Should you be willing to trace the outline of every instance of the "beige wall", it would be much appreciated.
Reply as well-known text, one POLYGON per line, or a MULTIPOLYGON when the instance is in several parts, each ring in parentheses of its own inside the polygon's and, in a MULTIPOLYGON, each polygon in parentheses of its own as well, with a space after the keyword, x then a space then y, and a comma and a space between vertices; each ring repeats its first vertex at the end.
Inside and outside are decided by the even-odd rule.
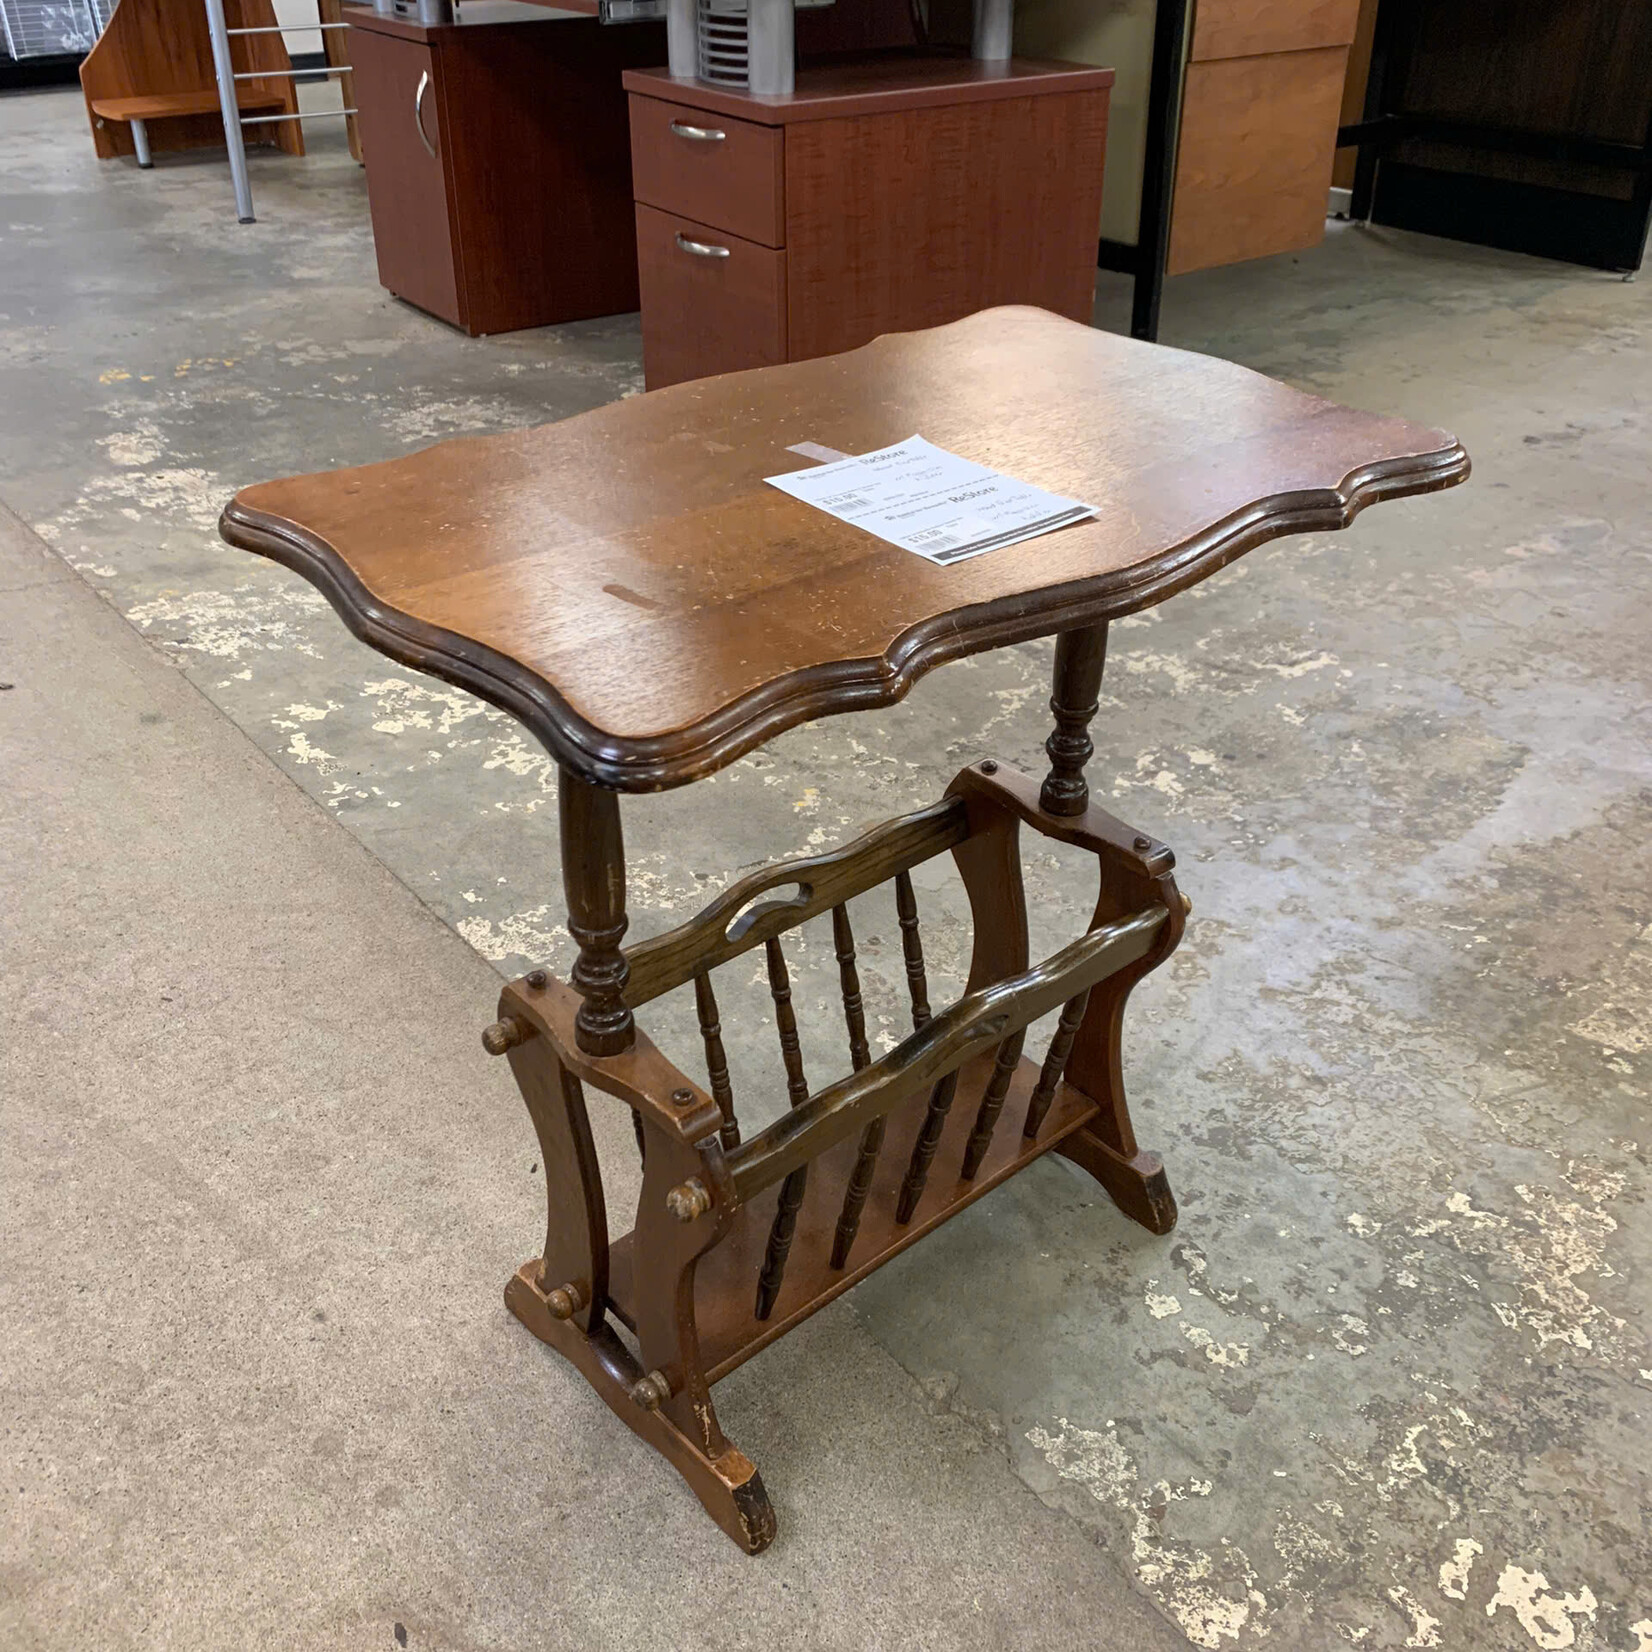
MULTIPOLYGON (((277 23, 285 27, 316 23, 318 16, 315 0, 273 0, 277 23)), ((320 32, 312 28, 300 33, 290 33, 282 36, 289 53, 316 52, 322 50, 322 38, 320 32)))
POLYGON ((1118 76, 1111 96, 1101 234, 1132 245, 1136 242, 1145 139, 1148 90, 1156 0, 1017 0, 1015 48, 1021 56, 1062 58, 1112 67, 1118 76))

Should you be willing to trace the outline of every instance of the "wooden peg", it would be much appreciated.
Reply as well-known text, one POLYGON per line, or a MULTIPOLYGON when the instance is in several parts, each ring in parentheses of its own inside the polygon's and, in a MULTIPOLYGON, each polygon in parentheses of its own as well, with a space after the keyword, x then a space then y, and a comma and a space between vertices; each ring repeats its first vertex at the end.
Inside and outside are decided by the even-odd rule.
POLYGON ((656 1411, 673 1395, 669 1381, 661 1371, 655 1370, 635 1382, 629 1390, 630 1396, 635 1403, 647 1410, 656 1411))
POLYGON ((697 1178, 692 1178, 667 1192, 666 1201, 668 1210, 679 1222, 692 1222, 711 1208, 712 1198, 704 1184, 697 1178))
POLYGON ((490 1056, 500 1056, 525 1041, 529 1030, 516 1018, 506 1017, 487 1026, 482 1032, 482 1045, 490 1056))
POLYGON ((569 1320, 586 1305, 587 1299, 584 1288, 578 1283, 570 1282, 545 1292, 545 1299, 552 1316, 559 1320, 569 1320))

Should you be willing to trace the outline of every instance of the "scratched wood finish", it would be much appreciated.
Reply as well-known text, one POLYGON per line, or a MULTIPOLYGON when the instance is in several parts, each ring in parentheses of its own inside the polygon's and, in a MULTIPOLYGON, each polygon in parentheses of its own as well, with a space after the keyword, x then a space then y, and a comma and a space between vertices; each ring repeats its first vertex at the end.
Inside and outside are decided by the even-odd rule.
MULTIPOLYGON (((1029 970, 964 996, 872 1064, 812 1094, 729 1156, 729 1174, 743 1201, 897 1107, 908 1096, 922 1089, 929 1095, 914 1143, 923 1141, 927 1132, 945 1133, 949 1110, 935 1123, 935 1091, 944 1079, 954 1078, 984 1045, 991 1052, 1007 1037, 1114 973, 1151 954, 1166 922, 1165 909, 1155 905, 1084 935, 1029 970)), ((923 1186, 915 1186, 909 1158, 897 1207, 902 1222, 923 1196, 923 1186)), ((955 1081, 946 1086, 948 1109, 957 1087, 955 1081)))
POLYGON ((928 670, 950 659, 1146 608, 1281 533, 1340 528, 1369 503, 1460 483, 1469 471, 1462 446, 1440 430, 1336 406, 1230 363, 1118 337, 1030 309, 1003 309, 922 333, 891 336, 844 356, 672 388, 531 430, 452 441, 382 464, 261 484, 238 493, 222 518, 226 539, 297 569, 321 588, 356 634, 393 658, 467 688, 516 715, 568 769, 620 790, 655 790, 699 778, 807 718, 894 703, 928 670), (1097 519, 942 570, 766 486, 763 477, 802 465, 787 445, 807 438, 857 453, 904 439, 917 430, 945 448, 1096 506, 1097 519))
POLYGON ((910 814, 887 821, 843 846, 820 855, 798 856, 775 862, 735 882, 685 924, 628 949, 627 1002, 636 1008, 704 971, 723 964, 818 915, 959 844, 968 828, 966 807, 948 798, 910 814), (757 898, 773 889, 780 892, 772 901, 760 902, 757 898))

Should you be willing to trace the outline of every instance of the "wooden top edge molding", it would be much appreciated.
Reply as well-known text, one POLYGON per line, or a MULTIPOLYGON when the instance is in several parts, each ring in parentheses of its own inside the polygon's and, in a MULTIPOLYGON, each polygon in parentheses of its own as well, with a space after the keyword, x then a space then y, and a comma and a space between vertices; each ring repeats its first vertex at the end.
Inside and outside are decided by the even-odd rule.
POLYGON ((242 490, 222 513, 224 538, 282 563, 317 585, 357 636, 396 660, 473 692, 521 719, 559 763, 598 784, 632 792, 672 788, 716 770, 799 722, 897 702, 924 673, 951 659, 1145 609, 1273 537, 1345 527, 1367 504, 1452 486, 1469 475, 1468 455, 1447 433, 1327 403, 1228 362, 1106 334, 1037 310, 1006 307, 921 333, 888 335, 847 354, 678 385, 543 427, 442 443, 387 463, 269 482, 242 490), (807 465, 787 448, 808 440, 849 452, 868 451, 914 435, 1096 507, 1098 519, 943 569, 801 504, 762 479, 807 465))
POLYGON ((673 78, 666 68, 625 70, 621 79, 628 91, 763 124, 777 124, 874 114, 887 110, 1018 97, 1053 91, 1090 92, 1111 87, 1115 78, 1113 69, 1060 61, 1019 58, 989 63, 960 53, 896 52, 838 62, 826 62, 798 69, 794 93, 780 95, 756 95, 694 79, 673 78))

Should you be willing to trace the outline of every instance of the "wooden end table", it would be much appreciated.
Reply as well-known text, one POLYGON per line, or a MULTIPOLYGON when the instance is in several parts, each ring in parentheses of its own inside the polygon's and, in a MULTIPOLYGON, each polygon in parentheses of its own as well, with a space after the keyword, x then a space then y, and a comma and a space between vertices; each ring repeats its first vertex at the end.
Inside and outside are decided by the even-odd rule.
POLYGON ((776 1519, 756 1468, 721 1431, 710 1390, 718 1379, 974 1200, 1053 1148, 1088 1170, 1128 1216, 1162 1235, 1177 1213, 1159 1156, 1138 1147, 1122 1082, 1120 1033, 1127 995, 1180 941, 1187 912, 1168 847, 1091 802, 1084 778, 1110 620, 1152 606, 1274 536, 1343 527, 1368 503, 1450 487, 1469 474, 1466 452, 1445 433, 1345 409, 1221 361, 1137 342, 1019 307, 877 342, 849 354, 680 385, 537 429, 444 443, 387 463, 246 488, 223 512, 224 537, 301 572, 325 593, 353 632, 394 659, 470 690, 522 720, 558 762, 563 877, 577 960, 566 984, 537 969, 505 987, 484 1047, 508 1057, 542 1145, 550 1213, 543 1250, 506 1284, 509 1310, 578 1368, 619 1416, 678 1469, 720 1527, 753 1554, 773 1541, 776 1519), (779 862, 737 881, 685 926, 628 948, 619 795, 693 783, 805 719, 887 706, 942 662, 1052 633, 1057 635, 1048 772, 1036 779, 993 757, 960 771, 941 800, 829 853, 779 862), (913 435, 1099 508, 1097 520, 942 569, 805 506, 762 481, 799 465, 793 443, 865 452, 913 435), (714 970, 762 947, 791 1106, 778 1122, 742 1139, 720 1027, 714 970), (807 919, 831 915, 851 1071, 819 1088, 805 1077, 782 937, 807 919), (1094 854, 1100 889, 1089 930, 1047 959, 1031 962, 1018 840, 1022 828, 1094 854), (914 1031, 876 1059, 869 1045, 847 902, 892 881, 914 1031), (930 1004, 911 868, 946 851, 954 855, 973 911, 973 953, 965 994, 948 1006, 930 1004), (644 1158, 633 1231, 611 1244, 583 1086, 630 1105, 644 1158), (674 989, 693 990, 704 1049, 704 1083, 672 1063, 634 1022, 635 1011, 674 989), (1023 1050, 1029 1024, 1061 1010, 1046 1050, 1023 1050))

